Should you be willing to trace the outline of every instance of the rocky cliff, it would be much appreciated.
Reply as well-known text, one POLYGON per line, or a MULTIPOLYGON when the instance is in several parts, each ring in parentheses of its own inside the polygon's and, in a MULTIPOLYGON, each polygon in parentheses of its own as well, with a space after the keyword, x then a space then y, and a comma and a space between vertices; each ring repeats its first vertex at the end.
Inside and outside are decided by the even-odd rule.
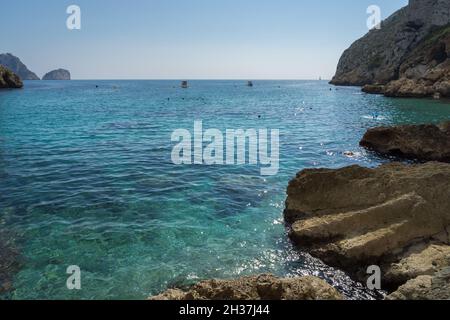
POLYGON ((44 75, 43 80, 71 80, 71 75, 69 71, 64 69, 56 69, 58 70, 54 70, 44 75))
POLYGON ((20 78, 15 74, 8 69, 0 65, 0 89, 11 88, 19 88, 23 87, 23 84, 20 78))
POLYGON ((450 29, 450 0, 410 0, 409 5, 399 10, 381 24, 381 29, 372 30, 346 50, 339 61, 336 74, 330 83, 337 85, 378 85, 365 87, 367 92, 382 93, 393 96, 429 96, 437 93, 446 96, 450 93, 448 86, 450 47, 449 37, 450 29), (421 90, 416 88, 422 86, 421 90))
POLYGON ((388 127, 378 127, 369 129, 360 142, 360 145, 383 156, 391 156, 397 158, 424 161, 431 161, 450 162, 450 121, 437 125, 432 124, 414 125, 404 125, 388 127))
POLYGON ((5 53, 7 54, 0 54, 0 65, 2 65, 10 70, 16 74, 23 80, 39 80, 39 78, 36 74, 29 70, 25 64, 23 64, 19 58, 9 53, 5 53))

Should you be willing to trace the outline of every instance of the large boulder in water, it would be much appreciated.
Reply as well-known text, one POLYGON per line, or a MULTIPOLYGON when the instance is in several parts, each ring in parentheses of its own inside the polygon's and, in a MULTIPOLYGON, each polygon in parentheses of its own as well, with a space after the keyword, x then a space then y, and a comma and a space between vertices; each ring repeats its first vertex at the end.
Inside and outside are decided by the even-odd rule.
MULTIPOLYGON (((382 271, 382 289, 390 292, 421 276, 433 276, 450 266, 450 164, 434 162, 424 164, 410 165, 398 163, 386 164, 374 169, 353 166, 335 170, 327 169, 314 169, 301 171, 290 183, 287 192, 285 218, 291 225, 290 237, 299 247, 309 252, 331 266, 340 268, 346 271, 356 279, 365 282, 368 278, 367 267, 378 264, 382 271)), ((430 285, 430 290, 434 292, 434 287, 430 285)), ((450 299, 450 291, 445 295, 450 299)), ((416 281, 417 286, 423 282, 416 281)))
POLYGON ((57 69, 45 74, 42 80, 71 80, 71 75, 69 71, 64 69, 57 69))
POLYGON ((425 161, 435 161, 450 162, 450 121, 439 125, 430 124, 426 125, 405 125, 389 127, 379 127, 368 130, 359 144, 368 149, 383 155, 392 156, 409 159, 413 159, 425 161))
POLYGON ((271 275, 260 275, 258 276, 245 277, 234 280, 209 280, 201 282, 186 290, 176 289, 170 289, 160 295, 149 298, 152 300, 340 300, 344 298, 338 291, 323 280, 310 276, 286 279, 278 278, 271 275))

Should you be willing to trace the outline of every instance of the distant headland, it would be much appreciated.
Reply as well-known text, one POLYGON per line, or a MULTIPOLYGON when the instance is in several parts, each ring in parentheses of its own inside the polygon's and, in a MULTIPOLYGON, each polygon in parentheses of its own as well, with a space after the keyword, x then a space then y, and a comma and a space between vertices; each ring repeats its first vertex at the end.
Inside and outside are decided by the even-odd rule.
POLYGON ((343 53, 338 65, 336 74, 330 84, 352 86, 364 86, 363 91, 370 93, 379 93, 395 97, 450 97, 450 2, 434 0, 410 0, 408 5, 396 12, 382 23, 380 29, 374 29, 357 41, 343 53))

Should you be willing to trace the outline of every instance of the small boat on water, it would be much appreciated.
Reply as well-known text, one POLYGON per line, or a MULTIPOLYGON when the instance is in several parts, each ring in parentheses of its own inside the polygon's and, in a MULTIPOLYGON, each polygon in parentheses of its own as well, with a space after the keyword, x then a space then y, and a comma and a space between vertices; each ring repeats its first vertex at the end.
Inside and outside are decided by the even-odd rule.
POLYGON ((252 81, 248 81, 247 84, 248 87, 253 87, 253 82, 252 81))
POLYGON ((188 88, 188 81, 182 81, 181 86, 181 88, 185 88, 184 89, 188 88))

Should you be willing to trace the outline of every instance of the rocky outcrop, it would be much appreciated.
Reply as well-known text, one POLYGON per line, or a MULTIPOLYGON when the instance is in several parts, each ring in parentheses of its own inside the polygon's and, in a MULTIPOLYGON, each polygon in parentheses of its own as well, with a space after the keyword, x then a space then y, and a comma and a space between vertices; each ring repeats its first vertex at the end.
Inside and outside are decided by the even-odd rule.
POLYGON ((15 74, 6 68, 0 65, 0 89, 11 88, 22 88, 23 84, 20 78, 15 74))
POLYGON ((363 92, 373 94, 383 94, 385 89, 385 86, 383 85, 365 85, 362 89, 363 92))
POLYGON ((5 53, 7 54, 0 54, 0 65, 2 65, 11 71, 16 74, 23 80, 39 80, 39 77, 34 73, 28 69, 26 65, 23 64, 19 58, 9 53, 5 53))
POLYGON ((364 283, 367 279, 367 268, 372 265, 379 265, 382 271, 382 289, 391 292, 404 285, 409 286, 404 292, 412 292, 423 280, 422 276, 435 277, 450 265, 450 164, 434 162, 424 164, 410 165, 395 163, 387 164, 374 169, 352 166, 337 170, 325 169, 302 170, 290 183, 287 191, 288 197, 286 201, 285 218, 291 225, 290 237, 298 245, 331 266, 340 268, 364 283))
POLYGON ((260 276, 246 277, 234 280, 211 280, 200 282, 187 290, 175 289, 171 289, 159 295, 149 298, 152 300, 340 300, 344 298, 338 291, 321 279, 314 277, 308 276, 296 278, 282 279, 269 275, 258 275, 260 276))
POLYGON ((41 79, 44 80, 71 80, 71 76, 69 71, 64 69, 56 69, 58 70, 54 70, 44 75, 45 76, 41 79))
POLYGON ((450 300, 450 268, 445 268, 431 276, 429 275, 419 276, 409 281, 403 285, 395 292, 388 296, 387 299, 392 300, 450 300))
POLYGON ((402 158, 424 161, 435 161, 450 162, 450 121, 439 125, 407 125, 388 127, 379 127, 368 130, 361 141, 360 145, 370 150, 372 150, 382 155, 392 156, 402 158))
POLYGON ((376 87, 366 87, 364 91, 370 93, 383 93, 388 96, 398 96, 403 97, 450 96, 449 60, 450 46, 449 47, 450 2, 446 0, 410 0, 409 5, 395 13, 381 24, 381 29, 374 29, 361 39, 355 42, 349 49, 345 51, 339 62, 336 74, 330 83, 338 85, 355 85, 359 86, 376 85, 377 90, 370 90, 376 87))

